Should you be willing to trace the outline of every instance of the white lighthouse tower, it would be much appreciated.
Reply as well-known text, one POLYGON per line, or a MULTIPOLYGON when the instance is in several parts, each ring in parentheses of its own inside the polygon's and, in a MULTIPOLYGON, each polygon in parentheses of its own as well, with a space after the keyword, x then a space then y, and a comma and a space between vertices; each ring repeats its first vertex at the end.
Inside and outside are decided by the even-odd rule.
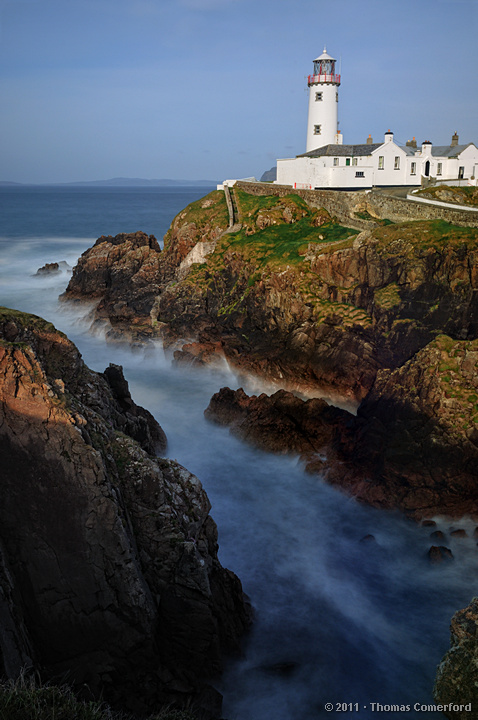
POLYGON ((323 53, 314 62, 314 73, 308 76, 309 98, 309 105, 306 153, 328 144, 337 144, 342 142, 342 137, 338 130, 338 88, 340 84, 340 75, 336 75, 335 68, 336 60, 329 55, 324 47, 323 53))

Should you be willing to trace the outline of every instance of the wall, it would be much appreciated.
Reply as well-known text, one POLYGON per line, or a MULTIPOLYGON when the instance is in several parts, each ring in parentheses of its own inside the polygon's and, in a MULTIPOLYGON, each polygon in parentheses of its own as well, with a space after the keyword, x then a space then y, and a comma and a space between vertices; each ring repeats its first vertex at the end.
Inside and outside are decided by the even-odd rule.
POLYGON ((334 84, 317 83, 309 86, 309 102, 307 131, 306 152, 310 151, 328 144, 334 144, 338 126, 338 102, 335 97, 338 91, 338 86, 334 84), (321 135, 314 135, 314 125, 321 124, 321 135), (315 97, 317 92, 322 93, 322 100, 316 102, 315 97))
POLYGON ((478 227, 478 218, 465 210, 453 210, 432 205, 423 205, 403 198, 392 196, 379 190, 367 191, 309 190, 293 189, 289 186, 264 183, 255 183, 238 181, 235 187, 254 195, 275 195, 282 197, 292 193, 301 196, 311 207, 323 207, 342 224, 359 229, 363 229, 376 226, 373 222, 355 217, 355 213, 366 211, 375 217, 383 219, 387 218, 395 222, 402 222, 412 220, 421 220, 442 219, 457 225, 473 227, 478 227))

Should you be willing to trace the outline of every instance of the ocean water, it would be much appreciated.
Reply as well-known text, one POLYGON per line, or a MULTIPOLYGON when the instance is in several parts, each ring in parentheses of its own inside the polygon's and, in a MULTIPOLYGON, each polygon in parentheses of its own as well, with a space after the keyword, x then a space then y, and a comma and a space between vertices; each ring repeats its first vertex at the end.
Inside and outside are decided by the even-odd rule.
MULTIPOLYGON (((329 717, 371 719, 444 717, 439 713, 413 710, 413 704, 432 704, 432 688, 436 667, 449 646, 449 623, 453 613, 468 603, 477 591, 472 581, 478 567, 478 549, 472 536, 475 525, 467 517, 453 525, 467 529, 468 538, 446 540, 456 559, 441 566, 430 566, 426 558, 432 529, 416 525, 399 514, 370 509, 326 485, 319 477, 307 475, 296 457, 278 456, 253 449, 231 436, 227 430, 207 423, 202 415, 212 394, 222 386, 239 387, 238 380, 229 367, 199 370, 173 367, 158 343, 142 349, 107 343, 101 333, 91 334, 85 311, 57 302, 69 279, 68 271, 52 277, 34 277, 36 270, 47 262, 65 261, 71 266, 99 235, 142 230, 161 239, 175 214, 192 201, 208 193, 205 188, 14 188, 0 188, 0 304, 41 315, 54 323, 76 343, 90 367, 102 371, 111 362, 122 364, 135 400, 152 411, 168 434, 168 453, 201 478, 212 504, 212 514, 219 527, 220 561, 239 575, 255 609, 255 622, 244 642, 242 658, 227 661, 225 674, 215 683, 224 695, 224 717, 230 720, 312 720, 329 717), (409 713, 380 711, 380 705, 411 705, 409 713), (324 709, 325 702, 334 704, 331 712, 324 709), (363 540, 372 533, 374 540, 363 540)), ((437 517, 438 527, 449 533, 450 523, 437 517)), ((246 391, 260 386, 260 381, 251 377, 246 391)))

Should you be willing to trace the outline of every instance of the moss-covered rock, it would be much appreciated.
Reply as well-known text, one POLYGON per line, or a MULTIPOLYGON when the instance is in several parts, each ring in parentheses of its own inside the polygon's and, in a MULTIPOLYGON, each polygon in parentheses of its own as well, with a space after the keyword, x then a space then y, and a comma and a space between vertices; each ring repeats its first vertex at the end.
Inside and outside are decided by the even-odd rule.
POLYGON ((434 690, 434 697, 437 704, 458 706, 469 705, 461 710, 453 709, 444 711, 445 715, 452 720, 467 720, 474 715, 478 706, 478 598, 475 597, 468 606, 454 615, 451 622, 451 647, 438 667, 434 690))

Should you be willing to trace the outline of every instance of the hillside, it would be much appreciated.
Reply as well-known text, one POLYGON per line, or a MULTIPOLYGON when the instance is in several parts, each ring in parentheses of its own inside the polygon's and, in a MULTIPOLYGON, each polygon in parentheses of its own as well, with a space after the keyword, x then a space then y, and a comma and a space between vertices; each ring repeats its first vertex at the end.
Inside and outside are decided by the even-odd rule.
POLYGON ((161 251, 156 239, 140 233, 102 238, 79 259, 64 299, 98 299, 97 318, 111 322, 110 337, 162 338, 177 362, 200 364, 224 357, 239 372, 255 372, 282 387, 361 403, 357 420, 337 428, 332 444, 329 436, 328 465, 307 459, 308 464, 361 499, 380 505, 397 506, 416 517, 445 508, 449 513, 475 508, 474 473, 478 422, 466 368, 474 364, 474 342, 478 335, 478 228, 455 226, 440 219, 392 223, 384 219, 367 220, 367 230, 342 226, 326 209, 311 206, 299 195, 256 197, 236 187, 232 196, 240 225, 231 228, 224 193, 217 190, 186 208, 174 219, 161 251), (420 443, 412 443, 401 428, 413 417, 420 443), (444 491, 457 463, 460 458, 461 478, 452 492, 444 491), (433 365, 440 387, 424 383, 420 374, 433 365), (443 451, 433 451, 433 438, 438 434, 443 451), (430 484, 429 476, 434 478, 429 495, 417 491, 430 484), (412 459, 419 454, 425 458, 417 470, 412 459), (417 400, 416 387, 431 393, 417 400), (414 373, 422 379, 403 384, 414 373), (337 471, 345 461, 351 472, 337 471), (467 358, 462 368, 457 358, 467 358))

